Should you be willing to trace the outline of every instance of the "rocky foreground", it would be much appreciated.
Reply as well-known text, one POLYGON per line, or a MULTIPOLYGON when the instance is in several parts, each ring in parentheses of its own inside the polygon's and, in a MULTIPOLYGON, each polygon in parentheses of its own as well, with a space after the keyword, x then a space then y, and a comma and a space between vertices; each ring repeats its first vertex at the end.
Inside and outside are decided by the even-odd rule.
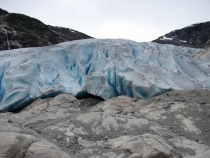
POLYGON ((176 158, 184 157, 191 158, 210 158, 210 92, 209 90, 195 90, 193 91, 175 91, 145 100, 138 100, 124 96, 120 96, 103 102, 100 98, 86 98, 79 100, 73 96, 68 94, 61 94, 54 98, 40 99, 36 100, 21 111, 17 113, 10 113, 1 111, 0 116, 0 158, 65 158, 74 157, 79 158, 83 157, 100 158, 176 158))

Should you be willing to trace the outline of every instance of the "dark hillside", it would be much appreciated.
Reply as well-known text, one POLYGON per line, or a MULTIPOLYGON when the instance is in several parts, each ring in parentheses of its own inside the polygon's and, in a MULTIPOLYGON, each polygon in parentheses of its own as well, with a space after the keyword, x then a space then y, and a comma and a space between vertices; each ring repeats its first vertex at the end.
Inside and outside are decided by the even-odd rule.
POLYGON ((60 27, 56 27, 44 24, 44 23, 36 19, 23 14, 9 13, 7 11, 0 9, 0 50, 4 50, 29 47, 33 47, 46 46, 60 43, 62 42, 75 40, 82 39, 93 38, 83 33, 67 28, 60 27))
POLYGON ((196 48, 204 48, 206 43, 210 38, 210 23, 209 21, 207 22, 195 24, 192 25, 178 30, 172 31, 152 41, 153 42, 164 44, 171 44, 179 46, 191 47, 196 48))

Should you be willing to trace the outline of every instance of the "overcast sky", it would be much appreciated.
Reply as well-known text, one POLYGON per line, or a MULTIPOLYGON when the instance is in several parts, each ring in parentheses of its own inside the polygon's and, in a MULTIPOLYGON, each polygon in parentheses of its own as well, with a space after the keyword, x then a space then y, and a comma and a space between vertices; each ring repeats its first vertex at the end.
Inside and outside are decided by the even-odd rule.
POLYGON ((173 30, 182 28, 189 25, 196 23, 210 21, 210 0, 0 0, 0 7, 9 12, 25 14, 40 20, 46 24, 71 28, 89 35, 96 38, 121 38, 134 40, 140 42, 153 40, 160 36, 173 30))

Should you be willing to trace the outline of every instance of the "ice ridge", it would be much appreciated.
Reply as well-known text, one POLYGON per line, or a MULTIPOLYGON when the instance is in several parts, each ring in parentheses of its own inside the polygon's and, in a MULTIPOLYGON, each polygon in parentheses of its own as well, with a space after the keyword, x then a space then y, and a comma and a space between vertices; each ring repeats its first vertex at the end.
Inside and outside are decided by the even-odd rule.
POLYGON ((209 59, 191 58, 191 55, 199 51, 198 49, 168 45, 164 45, 148 42, 139 43, 129 40, 115 39, 88 39, 62 43, 53 46, 33 48, 27 48, 4 51, 0 51, 0 108, 9 111, 14 111, 24 106, 37 98, 44 97, 54 96, 61 93, 70 93, 80 98, 87 93, 107 99, 121 95, 126 95, 134 98, 143 99, 149 98, 166 92, 172 90, 186 90, 198 88, 210 88, 210 70, 209 59))

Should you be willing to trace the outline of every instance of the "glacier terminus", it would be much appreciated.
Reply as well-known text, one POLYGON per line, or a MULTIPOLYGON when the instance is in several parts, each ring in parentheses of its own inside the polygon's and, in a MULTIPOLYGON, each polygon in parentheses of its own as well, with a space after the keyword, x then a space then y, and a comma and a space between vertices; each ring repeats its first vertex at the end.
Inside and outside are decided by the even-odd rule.
POLYGON ((106 100, 117 96, 124 95, 139 99, 145 99, 173 90, 210 89, 210 59, 194 58, 190 57, 201 49, 197 49, 170 45, 165 45, 149 42, 138 43, 133 41, 120 39, 87 39, 61 43, 53 46, 30 48, 26 48, 4 51, 0 51, 0 109, 8 111, 14 111, 22 107, 38 98, 42 98, 54 96, 63 93, 69 93, 79 98, 90 94, 101 97, 106 100))

